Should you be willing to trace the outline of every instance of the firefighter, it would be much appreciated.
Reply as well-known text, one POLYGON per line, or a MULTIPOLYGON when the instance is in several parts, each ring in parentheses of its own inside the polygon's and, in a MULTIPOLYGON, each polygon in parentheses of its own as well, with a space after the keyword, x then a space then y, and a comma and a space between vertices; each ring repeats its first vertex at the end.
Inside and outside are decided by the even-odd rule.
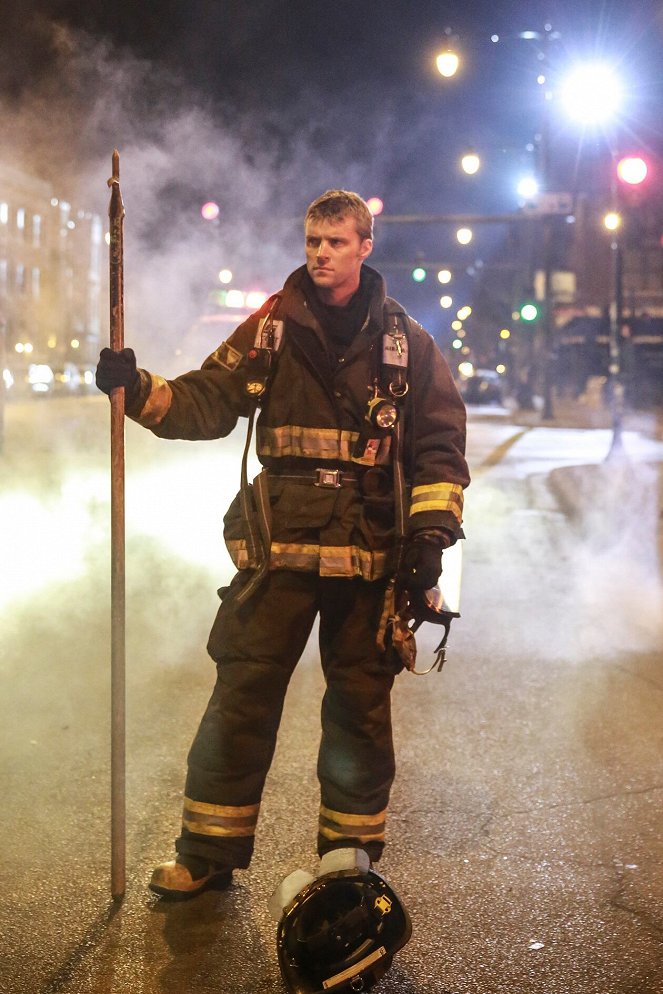
POLYGON ((440 577, 442 552, 461 536, 463 490, 470 481, 465 456, 465 410, 446 363, 430 335, 385 293, 383 277, 365 263, 373 248, 373 219, 365 202, 355 193, 332 189, 310 204, 305 217, 305 264, 289 276, 282 290, 237 328, 198 369, 169 380, 137 367, 133 350, 101 351, 96 384, 105 392, 124 386, 127 415, 159 437, 196 440, 227 436, 242 415, 256 425, 256 451, 264 471, 249 485, 243 461, 241 490, 224 518, 224 539, 238 571, 229 586, 219 591, 222 600, 207 643, 218 677, 189 754, 182 822, 174 859, 155 868, 149 887, 166 898, 181 899, 230 884, 233 869, 249 867, 265 778, 272 759, 286 688, 318 616, 320 657, 325 680, 317 771, 321 789, 317 849, 320 856, 336 848, 359 847, 376 863, 383 851, 388 800, 395 770, 389 697, 399 664, 392 663, 384 623, 393 607, 395 576, 399 589, 429 589, 440 577))

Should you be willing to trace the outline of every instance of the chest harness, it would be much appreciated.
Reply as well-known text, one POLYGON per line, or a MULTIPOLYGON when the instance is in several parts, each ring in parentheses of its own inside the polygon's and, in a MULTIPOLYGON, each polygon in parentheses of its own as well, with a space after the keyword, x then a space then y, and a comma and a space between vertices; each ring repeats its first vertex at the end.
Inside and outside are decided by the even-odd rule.
MULTIPOLYGON (((408 318, 405 312, 394 312, 384 308, 381 361, 374 370, 366 412, 352 453, 353 459, 364 465, 371 465, 384 438, 391 435, 391 440, 398 563, 402 554, 408 510, 408 503, 402 455, 404 397, 408 392, 408 337, 406 331, 408 318)), ((237 603, 245 603, 258 588, 269 569, 271 538, 271 511, 268 486, 268 470, 264 470, 249 484, 247 468, 256 411, 267 395, 277 356, 283 340, 284 322, 275 316, 281 296, 276 294, 268 303, 268 311, 260 318, 253 345, 245 356, 245 393, 251 400, 246 441, 242 461, 240 498, 245 528, 248 562, 255 572, 237 595, 237 603)), ((314 482, 316 486, 336 488, 352 476, 337 469, 317 469, 314 482)))

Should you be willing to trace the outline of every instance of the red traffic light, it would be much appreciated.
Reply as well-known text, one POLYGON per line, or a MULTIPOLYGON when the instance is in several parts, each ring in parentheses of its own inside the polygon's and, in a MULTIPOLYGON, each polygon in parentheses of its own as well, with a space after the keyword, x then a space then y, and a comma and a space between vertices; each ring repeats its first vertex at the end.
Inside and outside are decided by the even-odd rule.
POLYGON ((616 170, 618 179, 623 183, 631 187, 635 187, 641 184, 646 180, 649 170, 649 166, 645 159, 638 155, 628 155, 620 159, 617 163, 616 170))

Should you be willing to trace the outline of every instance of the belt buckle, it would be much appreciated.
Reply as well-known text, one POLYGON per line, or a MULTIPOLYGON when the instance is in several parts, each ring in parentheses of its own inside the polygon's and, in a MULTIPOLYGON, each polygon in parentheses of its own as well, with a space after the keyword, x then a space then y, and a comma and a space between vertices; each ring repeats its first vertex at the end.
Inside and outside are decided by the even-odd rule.
POLYGON ((316 468, 316 475, 315 486, 326 488, 341 488, 341 471, 337 469, 316 468))

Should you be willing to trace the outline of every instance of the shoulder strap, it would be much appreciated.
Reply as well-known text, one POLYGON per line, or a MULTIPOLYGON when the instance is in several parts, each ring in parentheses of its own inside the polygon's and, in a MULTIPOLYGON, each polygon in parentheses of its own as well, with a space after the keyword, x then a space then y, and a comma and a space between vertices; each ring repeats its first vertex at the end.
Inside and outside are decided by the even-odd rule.
POLYGON ((408 390, 408 384, 407 377, 409 352, 407 330, 407 313, 388 297, 384 307, 383 326, 383 339, 382 360, 385 384, 391 395, 396 398, 404 397, 408 390), (395 303, 399 310, 392 308, 395 303))

